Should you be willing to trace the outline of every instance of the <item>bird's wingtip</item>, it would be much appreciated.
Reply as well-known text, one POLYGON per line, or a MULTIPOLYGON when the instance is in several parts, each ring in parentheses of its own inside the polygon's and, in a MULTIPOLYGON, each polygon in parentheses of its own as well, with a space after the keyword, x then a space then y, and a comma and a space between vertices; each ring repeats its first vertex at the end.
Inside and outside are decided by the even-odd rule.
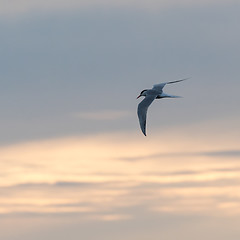
POLYGON ((188 78, 181 79, 173 81, 168 82, 165 84, 169 84, 181 82, 187 80, 191 78, 192 77, 188 77, 188 78))

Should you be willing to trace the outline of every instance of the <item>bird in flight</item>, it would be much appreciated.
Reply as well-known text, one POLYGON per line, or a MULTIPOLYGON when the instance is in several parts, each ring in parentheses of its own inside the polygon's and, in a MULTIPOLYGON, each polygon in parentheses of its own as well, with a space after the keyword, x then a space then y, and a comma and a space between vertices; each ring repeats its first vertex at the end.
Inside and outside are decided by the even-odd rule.
POLYGON ((143 90, 137 98, 137 99, 142 96, 146 97, 139 103, 137 111, 138 116, 141 129, 144 135, 146 136, 146 122, 147 112, 148 108, 152 102, 156 99, 167 98, 180 98, 180 96, 170 95, 163 92, 163 89, 166 84, 170 84, 180 82, 185 80, 189 78, 184 78, 186 79, 181 79, 179 80, 162 83, 154 85, 152 89, 147 89, 143 90))

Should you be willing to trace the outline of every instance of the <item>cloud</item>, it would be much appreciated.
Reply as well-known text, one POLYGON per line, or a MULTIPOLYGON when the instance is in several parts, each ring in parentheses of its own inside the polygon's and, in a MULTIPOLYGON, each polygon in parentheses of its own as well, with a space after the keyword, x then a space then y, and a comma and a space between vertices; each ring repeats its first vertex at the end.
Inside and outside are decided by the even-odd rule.
POLYGON ((90 219, 96 221, 96 220, 99 221, 119 221, 132 219, 132 216, 131 215, 115 214, 104 214, 100 215, 92 215, 87 219, 90 219))
POLYGON ((99 121, 108 120, 115 120, 128 117, 132 113, 125 111, 119 111, 109 110, 105 110, 103 111, 85 112, 83 112, 75 114, 73 115, 80 119, 87 120, 101 120, 99 121))
POLYGON ((27 188, 25 189, 32 188, 53 188, 57 187, 62 188, 60 187, 67 188, 84 188, 88 187, 88 188, 92 187, 96 187, 100 184, 88 182, 83 182, 63 181, 59 181, 61 182, 50 183, 44 182, 42 183, 38 182, 40 183, 27 182, 22 184, 18 184, 10 186, 12 188, 27 188))
POLYGON ((75 0, 71 0, 67 1, 63 0, 37 0, 33 1, 29 0, 14 0, 10 1, 4 0, 0 0, 0 15, 5 16, 12 16, 21 15, 38 11, 42 12, 51 11, 66 11, 79 9, 92 8, 100 8, 119 7, 123 7, 143 9, 153 10, 160 9, 166 7, 178 7, 180 6, 214 4, 234 3, 234 0, 230 1, 222 0, 202 0, 202 1, 184 0, 179 1, 173 0, 159 0, 161 1, 153 0, 146 1, 128 0, 124 0, 120 1, 116 0, 104 0, 100 1, 96 0, 80 0, 82 1, 75 0))
POLYGON ((232 157, 230 158, 235 157, 240 157, 240 150, 226 150, 224 151, 216 151, 201 153, 204 155, 210 156, 213 157, 222 157, 227 158, 232 157))
MULTIPOLYGON (((107 134, 90 135, 83 137, 73 137, 29 142, 1 147, 0 152, 1 159, 0 166, 5 175, 1 176, 0 213, 5 214, 21 213, 26 214, 70 214, 74 213, 86 217, 98 216, 104 221, 116 221, 135 216, 131 214, 123 213, 123 209, 141 205, 145 207, 145 211, 156 208, 156 213, 170 211, 181 212, 181 208, 188 213, 198 212, 198 209, 205 209, 207 214, 213 203, 217 206, 212 211, 221 211, 225 215, 226 208, 218 207, 223 201, 221 196, 225 196, 224 202, 235 201, 240 198, 236 190, 239 186, 239 173, 240 165, 235 161, 219 161, 206 153, 216 153, 215 144, 219 147, 225 148, 226 144, 216 138, 211 146, 212 139, 207 143, 205 137, 199 138, 196 144, 189 135, 183 135, 180 142, 175 131, 166 130, 161 132, 161 139, 157 134, 147 138, 139 137, 139 133, 131 132, 118 132, 107 134), (200 197, 204 203, 204 208, 192 205, 186 208, 188 202, 200 197), (139 156, 143 156, 142 161, 121 161, 127 156, 136 160, 139 156), (182 203, 177 202, 180 197, 182 203), (189 148, 191 151, 188 155, 189 148)), ((234 205, 229 205, 228 210, 234 212, 234 205)))
POLYGON ((190 152, 192 151, 184 152, 174 152, 158 153, 150 155, 146 155, 133 157, 124 157, 117 160, 130 161, 141 161, 151 159, 155 159, 166 158, 179 157, 192 158, 198 156, 218 157, 225 158, 235 158, 240 156, 240 150, 221 150, 217 151, 212 151, 204 152, 206 151, 198 152, 190 152))

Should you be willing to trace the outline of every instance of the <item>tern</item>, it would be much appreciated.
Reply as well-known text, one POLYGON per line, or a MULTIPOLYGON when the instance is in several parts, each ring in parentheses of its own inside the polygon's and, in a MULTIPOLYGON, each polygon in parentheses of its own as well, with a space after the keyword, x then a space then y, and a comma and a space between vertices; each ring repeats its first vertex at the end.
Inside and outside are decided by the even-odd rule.
POLYGON ((144 135, 146 136, 146 124, 147 112, 148 108, 155 99, 168 98, 181 98, 180 96, 170 95, 163 92, 163 89, 166 84, 170 84, 179 82, 189 79, 187 78, 183 79, 178 80, 162 83, 154 85, 152 89, 144 89, 137 98, 137 99, 142 96, 146 97, 139 103, 137 111, 138 116, 141 129, 144 135))

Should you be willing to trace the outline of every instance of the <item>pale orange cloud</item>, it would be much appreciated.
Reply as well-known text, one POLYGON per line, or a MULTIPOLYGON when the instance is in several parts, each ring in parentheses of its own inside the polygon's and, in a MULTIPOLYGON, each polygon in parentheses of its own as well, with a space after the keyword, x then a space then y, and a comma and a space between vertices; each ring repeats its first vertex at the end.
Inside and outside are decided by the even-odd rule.
POLYGON ((88 215, 90 219, 94 218, 105 221, 114 221, 132 217, 118 212, 110 213, 120 208, 131 207, 141 204, 156 212, 204 212, 209 215, 218 212, 236 213, 237 203, 240 198, 238 191, 240 184, 240 163, 237 157, 225 155, 221 157, 213 154, 204 154, 214 151, 238 150, 238 135, 231 131, 217 131, 224 124, 220 122, 213 126, 209 122, 176 129, 166 129, 161 132, 161 136, 154 134, 145 137, 139 132, 128 132, 95 135, 82 137, 76 137, 29 142, 0 147, 1 163, 0 186, 3 194, 0 198, 0 213, 34 212, 38 213, 71 212, 83 212, 88 215), (196 136, 200 128, 209 131, 208 138, 204 134, 196 136))

